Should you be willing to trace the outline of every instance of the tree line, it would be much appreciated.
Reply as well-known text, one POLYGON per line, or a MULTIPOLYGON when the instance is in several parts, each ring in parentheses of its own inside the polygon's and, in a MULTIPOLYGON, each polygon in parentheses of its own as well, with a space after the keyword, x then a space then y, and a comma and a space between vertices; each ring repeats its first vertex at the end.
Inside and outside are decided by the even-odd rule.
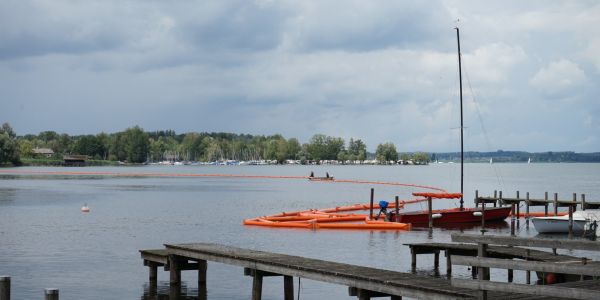
MULTIPOLYGON (((51 131, 43 131, 37 135, 29 134, 18 137, 9 124, 5 123, 0 131, 0 163, 18 164, 21 158, 35 158, 34 149, 51 149, 53 158, 60 159, 67 154, 87 155, 92 159, 136 163, 170 161, 200 161, 209 162, 223 160, 251 161, 256 160, 275 160, 281 163, 287 160, 298 160, 304 162, 329 160, 345 162, 364 161, 369 155, 366 144, 360 139, 350 138, 347 144, 343 138, 317 134, 313 135, 307 143, 302 144, 295 138, 286 138, 278 134, 269 136, 228 133, 193 132, 178 134, 172 130, 165 130, 148 132, 138 126, 131 127, 119 132, 108 134, 103 132, 93 135, 80 135, 72 136, 51 131)), ((384 143, 377 146, 375 157, 380 162, 395 162, 400 158, 394 143, 384 143)), ((404 160, 412 159, 424 163, 429 162, 429 156, 423 152, 413 154, 400 154, 404 160)))

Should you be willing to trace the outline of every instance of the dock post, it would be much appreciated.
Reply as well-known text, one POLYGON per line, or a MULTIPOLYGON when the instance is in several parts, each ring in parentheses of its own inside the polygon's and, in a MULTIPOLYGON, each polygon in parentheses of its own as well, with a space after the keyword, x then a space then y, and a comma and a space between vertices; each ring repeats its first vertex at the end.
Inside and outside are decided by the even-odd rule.
POLYGON ((548 217, 548 193, 546 190, 545 195, 545 199, 544 197, 545 201, 546 201, 544 207, 545 205, 545 217, 548 217))
MULTIPOLYGON (((573 205, 569 205, 568 210, 569 221, 568 226, 568 238, 571 239, 572 239, 573 235, 573 205)), ((573 193, 573 201, 576 202, 576 193, 573 193)))
POLYGON ((44 293, 45 297, 45 300, 59 300, 59 289, 55 288, 46 288, 44 293))
POLYGON ((508 271, 508 282, 511 283, 513 282, 513 270, 511 269, 506 270, 508 271))
POLYGON ((517 230, 520 226, 520 199, 519 201, 520 196, 520 192, 518 191, 516 191, 516 198, 519 200, 516 205, 516 224, 517 230))
MULTIPOLYGON (((477 267, 478 269, 478 280, 489 280, 489 268, 487 271, 485 267, 477 267)), ((482 258, 487 256, 486 251, 487 253, 487 244, 482 243, 478 243, 478 257, 482 258)), ((479 291, 479 299, 487 299, 487 291, 483 290, 479 291)))
POLYGON ((583 211, 587 210, 586 209, 585 194, 581 194, 581 202, 582 200, 581 206, 583 211))
POLYGON ((157 271, 158 266, 156 263, 148 261, 147 263, 149 272, 149 282, 152 284, 157 282, 157 276, 158 278, 157 271))
POLYGON ((449 250, 447 250, 445 251, 446 261, 446 273, 448 277, 450 277, 452 272, 451 254, 450 254, 449 250))
POLYGON ((169 255, 169 259, 170 281, 170 285, 173 286, 179 286, 181 282, 181 277, 182 259, 181 257, 174 255, 169 255))
POLYGON ((514 202, 512 203, 511 204, 512 208, 511 209, 511 236, 515 236, 515 206, 514 202))
POLYGON ((284 300, 294 300, 294 293, 293 278, 292 276, 284 275, 284 300))
POLYGON ((481 234, 484 235, 486 231, 485 228, 485 209, 486 205, 485 201, 481 203, 481 234))
POLYGON ((205 260, 198 260, 198 293, 199 299, 207 299, 207 261, 205 260))
MULTIPOLYGON (((528 270, 526 272, 526 283, 529 284, 531 283, 531 272, 532 271, 528 270)), ((530 250, 531 249, 526 249, 526 258, 527 262, 529 260, 530 250)))
POLYGON ((437 272, 439 268, 439 250, 434 253, 434 268, 436 271, 437 272))
POLYGON ((476 209, 479 205, 479 197, 478 190, 475 190, 475 199, 476 209))
POLYGON ((0 276, 0 300, 10 300, 10 291, 11 281, 11 277, 7 276, 0 276))
POLYGON ((558 212, 558 193, 554 193, 554 216, 557 216, 558 212))
POLYGON ((526 195, 526 217, 525 215, 526 221, 526 227, 529 228, 529 219, 530 219, 529 215, 530 209, 529 192, 527 192, 526 195))
POLYGON ((399 222, 399 196, 395 196, 395 218, 394 222, 399 222))
POLYGON ((502 199, 502 191, 499 191, 499 196, 497 201, 500 203, 500 206, 504 206, 504 201, 502 199))
POLYGON ((413 273, 416 272, 417 255, 415 250, 412 246, 410 249, 411 251, 411 270, 413 273))
POLYGON ((258 270, 254 270, 253 282, 252 295, 252 300, 261 300, 262 294, 262 289, 263 275, 262 271, 258 270))
POLYGON ((370 214, 369 212, 370 220, 374 219, 373 218, 373 211, 374 195, 374 188, 371 188, 370 193, 370 214))
POLYGON ((494 190, 494 200, 495 198, 494 203, 494 207, 497 207, 497 202, 499 205, 498 201, 499 203, 497 196, 497 190, 494 190))
POLYGON ((428 203, 428 223, 430 231, 432 230, 433 226, 432 209, 432 197, 428 197, 427 199, 428 203))

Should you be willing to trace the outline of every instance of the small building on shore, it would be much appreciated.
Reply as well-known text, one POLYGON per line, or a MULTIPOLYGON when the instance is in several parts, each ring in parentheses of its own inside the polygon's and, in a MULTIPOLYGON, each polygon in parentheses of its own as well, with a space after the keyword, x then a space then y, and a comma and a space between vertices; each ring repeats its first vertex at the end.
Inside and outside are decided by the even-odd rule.
POLYGON ((87 155, 65 155, 63 156, 64 164, 67 166, 85 166, 87 161, 88 157, 87 155))
POLYGON ((48 148, 39 148, 35 147, 37 148, 32 149, 31 153, 32 153, 34 157, 41 157, 50 158, 54 155, 54 151, 52 149, 48 148))

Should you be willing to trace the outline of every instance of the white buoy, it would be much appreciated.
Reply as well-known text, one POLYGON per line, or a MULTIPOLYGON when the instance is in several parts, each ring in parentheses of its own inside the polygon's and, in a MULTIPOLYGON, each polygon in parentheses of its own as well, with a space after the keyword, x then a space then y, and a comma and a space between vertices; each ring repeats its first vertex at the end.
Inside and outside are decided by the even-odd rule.
POLYGON ((474 212, 473 211, 473 216, 479 217, 482 216, 482 212, 478 211, 474 212))
POLYGON ((88 204, 84 204, 84 206, 82 206, 81 211, 85 213, 89 212, 90 210, 88 206, 86 205, 88 204))
POLYGON ((442 214, 438 213, 434 214, 432 214, 432 218, 434 219, 441 218, 442 216, 442 214))

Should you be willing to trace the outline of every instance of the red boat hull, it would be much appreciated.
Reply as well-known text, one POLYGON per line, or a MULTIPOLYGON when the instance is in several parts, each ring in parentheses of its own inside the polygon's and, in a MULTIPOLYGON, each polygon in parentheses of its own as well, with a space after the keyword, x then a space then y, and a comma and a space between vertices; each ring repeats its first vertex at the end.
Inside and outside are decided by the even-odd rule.
MULTIPOLYGON (((481 208, 465 208, 462 210, 456 208, 454 209, 433 210, 432 214, 441 214, 441 217, 435 218, 433 220, 434 225, 440 225, 452 223, 470 223, 481 222, 482 216, 475 216, 473 212, 481 212, 481 208)), ((398 222, 416 224, 428 224, 429 220, 428 211, 418 211, 414 212, 400 213, 399 215, 398 222)), ((506 219, 509 215, 511 211, 511 206, 506 207, 486 208, 484 215, 485 221, 498 221, 506 219)))

